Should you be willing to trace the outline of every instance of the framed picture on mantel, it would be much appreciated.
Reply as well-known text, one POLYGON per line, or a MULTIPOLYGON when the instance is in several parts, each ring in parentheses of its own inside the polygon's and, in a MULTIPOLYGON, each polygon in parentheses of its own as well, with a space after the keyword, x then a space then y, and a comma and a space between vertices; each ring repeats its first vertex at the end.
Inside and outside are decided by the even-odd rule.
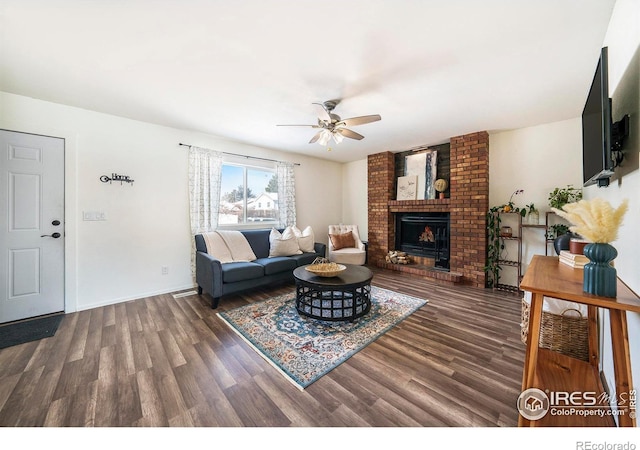
POLYGON ((405 176, 413 175, 417 176, 417 200, 428 199, 436 199, 436 191, 434 185, 437 173, 437 150, 429 150, 404 157, 405 159, 405 176))
POLYGON ((412 175, 408 176, 398 177, 397 184, 397 193, 396 200, 416 200, 417 196, 418 178, 416 175, 412 175))

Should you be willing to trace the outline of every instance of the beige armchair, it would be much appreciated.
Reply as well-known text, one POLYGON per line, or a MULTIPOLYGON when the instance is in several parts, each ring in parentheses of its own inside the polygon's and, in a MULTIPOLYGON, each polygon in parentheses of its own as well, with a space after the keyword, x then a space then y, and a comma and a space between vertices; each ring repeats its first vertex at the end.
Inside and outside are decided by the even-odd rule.
POLYGON ((330 261, 342 264, 364 265, 366 258, 366 252, 364 243, 360 239, 358 225, 329 225, 329 236, 327 248, 327 256, 330 261))

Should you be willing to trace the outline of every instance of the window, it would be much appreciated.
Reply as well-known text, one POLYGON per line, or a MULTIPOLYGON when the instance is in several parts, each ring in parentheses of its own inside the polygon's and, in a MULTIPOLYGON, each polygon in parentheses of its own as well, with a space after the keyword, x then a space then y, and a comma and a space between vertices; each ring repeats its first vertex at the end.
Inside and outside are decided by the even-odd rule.
POLYGON ((266 225, 274 225, 278 219, 278 196, 277 177, 275 169, 248 166, 237 164, 223 163, 222 168, 220 203, 220 211, 218 223, 222 226, 245 225, 259 223, 266 225))

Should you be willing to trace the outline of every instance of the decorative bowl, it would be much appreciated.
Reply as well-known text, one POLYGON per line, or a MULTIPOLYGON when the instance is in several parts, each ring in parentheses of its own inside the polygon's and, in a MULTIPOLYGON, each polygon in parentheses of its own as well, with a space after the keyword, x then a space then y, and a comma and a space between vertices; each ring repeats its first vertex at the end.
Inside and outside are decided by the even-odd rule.
POLYGON ((323 277, 334 277, 346 270, 346 265, 339 264, 332 262, 328 263, 319 263, 308 265, 306 268, 306 270, 318 276, 323 277))

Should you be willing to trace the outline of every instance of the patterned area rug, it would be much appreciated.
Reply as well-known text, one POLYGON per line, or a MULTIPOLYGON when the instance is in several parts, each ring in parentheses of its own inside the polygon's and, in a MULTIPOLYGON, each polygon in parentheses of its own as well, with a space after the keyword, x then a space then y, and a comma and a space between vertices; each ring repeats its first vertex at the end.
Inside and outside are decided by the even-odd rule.
POLYGON ((352 323, 323 321, 300 316, 295 307, 295 292, 275 297, 270 299, 216 314, 221 318, 262 356, 299 388, 303 389, 365 347, 422 306, 428 301, 372 286, 371 290, 372 306, 368 314, 352 323))

